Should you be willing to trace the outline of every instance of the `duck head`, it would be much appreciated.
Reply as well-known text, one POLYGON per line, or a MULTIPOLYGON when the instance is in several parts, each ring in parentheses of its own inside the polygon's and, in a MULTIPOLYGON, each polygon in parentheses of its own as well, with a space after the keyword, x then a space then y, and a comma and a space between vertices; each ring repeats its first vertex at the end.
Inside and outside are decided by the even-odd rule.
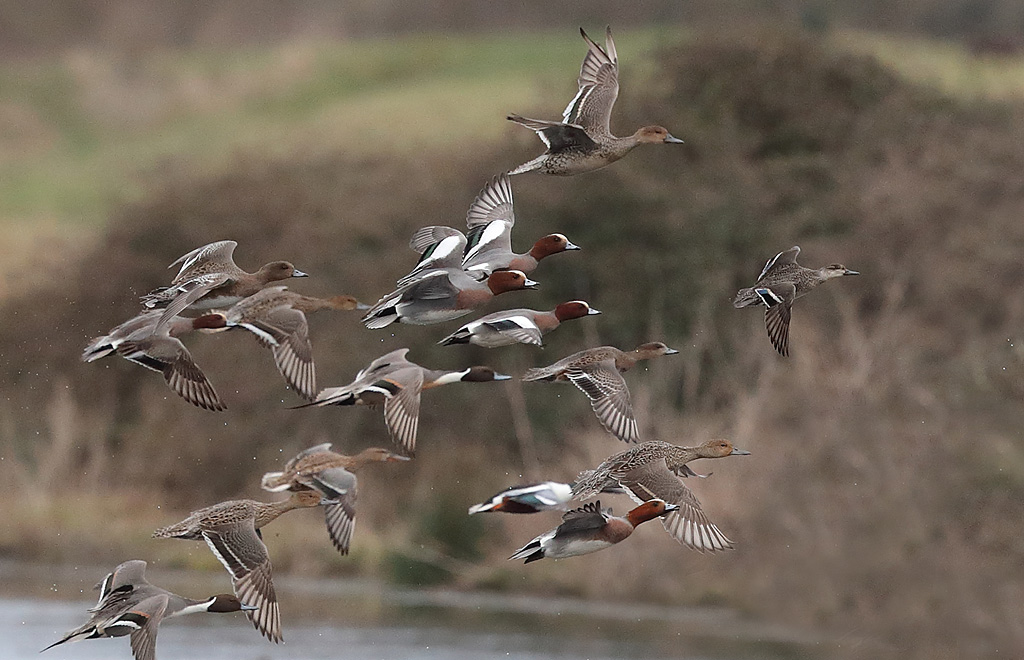
POLYGON ((560 304, 554 310, 556 317, 560 322, 578 318, 589 315, 596 315, 602 313, 598 310, 590 307, 586 301, 571 301, 560 304))
POLYGON ((267 282, 283 280, 293 277, 308 277, 307 274, 295 268, 290 262, 284 261, 275 261, 264 265, 256 274, 261 281, 267 282))
POLYGON ((539 261, 547 256, 570 250, 580 250, 581 248, 570 241, 562 234, 555 233, 544 237, 538 240, 531 249, 529 253, 533 258, 539 261))
POLYGON ((641 127, 634 135, 637 142, 642 143, 665 143, 682 144, 683 140, 677 138, 671 135, 668 130, 661 126, 655 125, 641 127))
POLYGON ((529 279, 522 271, 516 270, 508 270, 506 271, 497 271, 491 274, 487 280, 487 284, 493 294, 498 295, 505 292, 523 289, 530 289, 538 287, 538 283, 529 279))

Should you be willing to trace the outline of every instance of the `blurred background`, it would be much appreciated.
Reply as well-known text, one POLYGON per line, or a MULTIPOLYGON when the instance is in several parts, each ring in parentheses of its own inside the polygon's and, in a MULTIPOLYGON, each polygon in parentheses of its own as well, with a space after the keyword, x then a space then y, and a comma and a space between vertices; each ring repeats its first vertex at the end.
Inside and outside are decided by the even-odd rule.
MULTIPOLYGON (((139 296, 173 277, 165 267, 186 251, 215 240, 235 239, 242 269, 285 258, 312 276, 289 285, 308 295, 350 294, 372 304, 416 262, 407 240, 420 225, 462 226, 469 203, 489 178, 541 153, 535 135, 504 120, 508 111, 555 120, 571 96, 585 47, 576 30, 613 27, 622 70, 612 132, 626 135, 642 124, 663 124, 686 145, 640 149, 612 167, 574 178, 515 177, 517 249, 550 232, 563 232, 584 250, 545 261, 536 272, 541 290, 503 295, 484 311, 585 299, 605 314, 569 324, 546 337, 546 348, 436 347, 435 342, 464 322, 368 332, 351 311, 310 318, 320 386, 345 385, 372 357, 408 345, 411 359, 435 369, 485 364, 514 375, 590 346, 662 340, 682 352, 627 375, 643 437, 688 445, 723 436, 754 455, 693 467, 713 477, 689 484, 737 549, 706 557, 686 550, 653 523, 621 546, 586 557, 522 566, 505 558, 559 517, 465 516, 466 507, 507 486, 531 479, 567 480, 625 447, 600 428, 585 398, 570 385, 518 384, 454 385, 425 395, 416 461, 361 471, 359 517, 351 557, 331 549, 318 512, 293 512, 266 529, 290 646, 270 647, 241 621, 193 623, 223 626, 218 656, 255 657, 336 657, 339 646, 357 647, 350 630, 414 631, 407 648, 368 645, 365 657, 979 658, 1024 656, 1024 436, 1024 294, 1024 5, 1017 0, 785 0, 518 2, 85 0, 47 5, 0 1, 0 509, 0 612, 7 657, 28 657, 85 619, 89 588, 120 560, 146 558, 155 577, 197 596, 230 584, 212 554, 202 545, 150 540, 150 531, 220 499, 263 496, 257 480, 303 448, 328 440, 344 453, 390 444, 380 413, 362 409, 296 409, 267 352, 241 333, 189 337, 186 343, 230 409, 214 415, 174 397, 159 376, 123 361, 79 362, 85 343, 137 312, 139 296), (734 310, 729 300, 774 254, 796 243, 807 267, 839 262, 864 274, 826 286, 795 306, 789 360, 771 350, 759 310, 734 310), (423 650, 477 632, 463 652, 423 650), (304 626, 314 626, 325 646, 304 648, 304 626)), ((127 643, 98 641, 47 652, 52 657, 128 657, 127 643)), ((195 657, 197 643, 172 626, 161 637, 161 657, 195 657)), ((631 504, 620 497, 603 499, 622 514, 631 504)))

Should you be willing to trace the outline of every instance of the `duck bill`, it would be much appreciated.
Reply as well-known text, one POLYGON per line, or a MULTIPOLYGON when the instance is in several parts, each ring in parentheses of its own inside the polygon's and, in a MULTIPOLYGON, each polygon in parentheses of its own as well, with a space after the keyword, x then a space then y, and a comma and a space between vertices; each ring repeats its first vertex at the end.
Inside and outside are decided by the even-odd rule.
POLYGON ((534 289, 539 287, 539 283, 530 279, 526 279, 523 288, 534 289))
POLYGON ((304 277, 308 277, 310 276, 306 273, 297 269, 296 268, 293 272, 292 277, 297 277, 295 278, 304 277))
POLYGON ((387 462, 403 462, 412 460, 411 457, 397 454, 392 454, 387 458, 387 462))
POLYGON ((249 605, 245 604, 241 604, 240 606, 240 610, 243 611, 256 611, 260 608, 257 606, 249 605))
POLYGON ((669 134, 664 139, 664 143, 680 144, 684 144, 684 141, 669 134))
POLYGON ((357 310, 367 310, 372 308, 372 306, 364 303, 358 302, 357 301, 355 308, 357 310))
POLYGON ((496 381, 500 381, 511 380, 512 376, 505 374, 495 373, 493 379, 496 381))
POLYGON ((751 455, 751 452, 744 450, 736 448, 735 448, 731 451, 730 455, 751 455))
POLYGON ((567 241, 565 248, 565 250, 580 250, 583 249, 579 246, 571 242, 567 241))
POLYGON ((337 505, 341 503, 341 499, 322 498, 319 504, 323 506, 337 505))
POLYGON ((673 355, 678 354, 681 352, 678 350, 670 348, 669 348, 665 351, 664 355, 673 355))
POLYGON ((671 512, 680 510, 680 506, 675 504, 670 504, 666 503, 665 508, 665 514, 666 514, 671 512))
POLYGON ((843 272, 844 276, 856 276, 861 274, 860 272, 848 269, 847 269, 843 272))
POLYGON ((593 308, 589 308, 587 314, 588 315, 597 315, 602 313, 601 311, 593 308))

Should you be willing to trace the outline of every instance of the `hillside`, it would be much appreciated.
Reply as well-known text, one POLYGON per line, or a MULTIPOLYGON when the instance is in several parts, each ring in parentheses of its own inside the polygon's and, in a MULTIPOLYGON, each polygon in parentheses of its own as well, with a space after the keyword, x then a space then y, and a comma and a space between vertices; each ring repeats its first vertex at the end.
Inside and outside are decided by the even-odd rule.
MULTIPOLYGON (((485 363, 514 374, 600 341, 625 347, 658 338, 683 352, 629 376, 644 436, 687 444, 723 434, 754 455, 713 465, 714 476, 693 486, 716 522, 739 544, 721 557, 690 554, 658 530, 646 529, 644 555, 611 552, 525 571, 504 561, 510 547, 551 521, 465 518, 464 507, 524 475, 566 479, 623 447, 600 432, 583 397, 557 386, 465 385, 429 393, 420 427, 421 451, 410 468, 368 473, 353 561, 296 546, 281 552, 282 571, 371 572, 397 580, 674 603, 726 604, 774 620, 851 636, 851 656, 926 658, 1012 656, 1024 651, 1018 513, 1024 486, 1020 399, 1024 357, 1019 348, 1024 236, 1024 111, 1019 105, 955 98, 904 81, 876 62, 796 35, 762 34, 703 37, 657 54, 657 68, 632 70, 615 111, 613 131, 656 121, 687 141, 684 146, 641 149, 611 169, 567 180, 516 178, 517 244, 560 230, 585 249, 544 262, 536 274, 544 287, 494 304, 546 308, 568 298, 585 298, 605 314, 553 332, 544 351, 441 348, 433 344, 458 324, 373 333, 363 329, 354 315, 318 316, 311 330, 322 385, 342 384, 372 357, 407 344, 414 358, 435 367, 485 363), (828 285, 796 306, 788 361, 770 351, 760 313, 728 304, 737 287, 750 285, 766 258, 797 243, 805 266, 841 262, 865 275, 828 285), (627 577, 607 585, 585 580, 593 570, 627 577), (520 391, 530 423, 523 426, 520 391)), ((461 224, 467 205, 488 177, 536 154, 539 142, 514 126, 458 152, 417 150, 401 157, 331 148, 306 154, 237 157, 228 172, 212 175, 173 165, 137 199, 118 207, 98 244, 59 272, 60 280, 8 299, 3 308, 0 418, 1 476, 9 489, 31 487, 43 494, 30 512, 17 514, 0 551, 24 554, 27 539, 57 559, 111 559, 128 546, 181 562, 193 561, 131 533, 115 548, 83 533, 98 501, 138 495, 148 503, 136 516, 147 525, 221 496, 256 495, 255 477, 301 447, 327 440, 349 449, 388 442, 379 415, 363 410, 284 410, 299 401, 283 389, 268 355, 235 334, 196 338, 193 351, 231 408, 223 416, 192 409, 168 394, 159 378, 122 363, 82 365, 77 359, 84 341, 132 313, 138 295, 164 282, 166 264, 197 245, 230 236, 241 243, 235 259, 249 270, 270 259, 287 258, 315 277, 294 287, 313 294, 350 293, 372 303, 414 262, 407 237, 422 224, 461 224)), ((559 98, 513 109, 555 117, 559 98)))

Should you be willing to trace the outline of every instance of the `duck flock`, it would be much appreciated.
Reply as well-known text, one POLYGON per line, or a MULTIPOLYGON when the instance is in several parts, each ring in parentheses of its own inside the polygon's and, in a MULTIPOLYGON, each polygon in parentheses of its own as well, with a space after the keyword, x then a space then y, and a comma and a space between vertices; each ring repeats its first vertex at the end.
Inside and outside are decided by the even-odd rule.
MULTIPOLYGON (((567 177, 613 164, 641 143, 681 143, 661 126, 647 126, 624 138, 611 135, 608 122, 618 91, 618 60, 610 28, 603 48, 580 31, 588 46, 578 79, 579 90, 557 122, 508 115, 508 119, 536 132, 547 148, 542 155, 491 180, 469 207, 466 233, 446 226, 423 227, 409 243, 421 256, 412 270, 372 307, 345 295, 324 299, 299 295, 278 283, 307 275, 285 261, 271 262, 251 274, 233 262, 234 240, 217 241, 191 251, 170 265, 181 267, 169 285, 143 297, 143 312, 90 343, 82 360, 93 361, 114 354, 163 374, 169 387, 189 403, 214 412, 227 407, 179 338, 192 331, 217 332, 243 327, 269 349, 287 384, 311 406, 379 405, 396 451, 369 447, 351 457, 332 451, 330 442, 306 449, 261 480, 264 490, 291 494, 283 501, 234 500, 211 505, 154 532, 153 537, 203 541, 232 576, 233 592, 194 601, 148 583, 143 560, 124 561, 97 586, 100 596, 89 621, 50 646, 81 639, 128 636, 135 660, 154 660, 157 629, 163 619, 195 612, 245 612, 257 630, 274 643, 283 639, 270 558, 260 530, 286 511, 322 507, 330 542, 343 555, 348 554, 354 531, 358 470, 367 464, 406 461, 414 457, 422 391, 450 383, 509 380, 485 365, 450 371, 426 368, 407 359, 408 348, 398 348, 372 361, 347 385, 318 389, 306 314, 324 309, 364 310, 364 326, 377 330, 395 322, 427 326, 463 317, 502 293, 537 286, 529 277, 544 258, 580 248, 559 232, 542 237, 523 255, 512 250, 511 234, 515 221, 510 175, 530 172, 567 177)), ((512 553, 511 559, 563 558, 599 551, 628 538, 638 524, 657 518, 677 541, 701 553, 732 549, 733 543, 709 518, 682 479, 698 476, 687 464, 697 459, 749 454, 720 438, 691 447, 641 440, 623 373, 642 360, 679 353, 660 342, 647 342, 628 352, 608 346, 585 349, 547 366, 528 369, 522 381, 570 381, 587 396, 603 428, 632 447, 581 473, 574 483, 544 482, 511 487, 470 508, 468 513, 564 511, 560 524, 512 553), (597 500, 567 511, 570 502, 590 500, 601 494, 628 494, 638 506, 619 518, 597 500)), ((753 286, 737 292, 735 307, 763 305, 769 341, 783 357, 788 354, 792 302, 826 280, 858 273, 836 264, 815 270, 796 264, 800 248, 795 246, 770 258, 753 286)), ((601 313, 585 301, 573 299, 548 310, 512 309, 481 316, 440 340, 440 345, 471 344, 491 348, 517 344, 542 345, 543 336, 568 321, 601 313)))

